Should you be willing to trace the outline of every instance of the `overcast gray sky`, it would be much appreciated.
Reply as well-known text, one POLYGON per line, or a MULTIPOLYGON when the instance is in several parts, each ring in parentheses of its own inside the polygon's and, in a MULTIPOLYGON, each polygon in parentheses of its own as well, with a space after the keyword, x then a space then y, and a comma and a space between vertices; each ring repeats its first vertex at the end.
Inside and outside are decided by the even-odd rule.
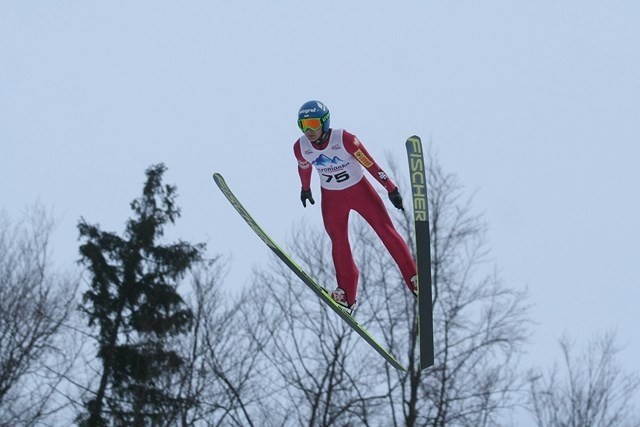
MULTIPOLYGON (((178 186, 183 216, 172 235, 209 243, 211 252, 232 255, 229 283, 248 284, 250 267, 265 263, 270 253, 230 207, 214 185, 210 173, 219 171, 247 208, 275 240, 285 245, 292 222, 321 226, 319 207, 303 209, 299 202, 299 182, 291 147, 298 135, 296 112, 306 99, 320 98, 332 109, 332 125, 357 134, 384 169, 388 153, 404 168, 404 139, 416 133, 437 150, 445 170, 457 174, 469 193, 476 192, 474 209, 488 220, 491 253, 504 281, 512 287, 529 287, 537 326, 526 362, 548 364, 560 357, 556 341, 565 332, 582 342, 597 333, 617 328, 626 368, 640 371, 640 344, 636 334, 640 319, 638 162, 640 155, 640 4, 637 0, 429 1, 326 0, 321 2, 277 1, 112 1, 106 2, 1 0, 0 9, 0 205, 13 217, 38 198, 61 219, 53 244, 57 263, 68 264, 77 259, 77 220, 82 216, 108 230, 121 231, 130 211, 128 203, 140 193, 146 167, 164 161, 169 169, 165 180, 178 186)), ((392 177, 407 184, 407 175, 392 177)))

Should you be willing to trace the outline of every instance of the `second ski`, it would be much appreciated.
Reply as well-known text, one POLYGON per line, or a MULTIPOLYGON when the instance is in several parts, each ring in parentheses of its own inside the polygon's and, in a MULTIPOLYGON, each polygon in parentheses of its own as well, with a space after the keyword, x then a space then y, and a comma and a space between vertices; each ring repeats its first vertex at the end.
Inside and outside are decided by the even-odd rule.
POLYGON ((420 370, 434 365, 433 313, 432 300, 431 263, 429 219, 426 176, 421 139, 415 135, 408 138, 406 142, 406 147, 409 165, 414 213, 416 249, 416 260, 418 276, 418 322, 420 346, 420 370))

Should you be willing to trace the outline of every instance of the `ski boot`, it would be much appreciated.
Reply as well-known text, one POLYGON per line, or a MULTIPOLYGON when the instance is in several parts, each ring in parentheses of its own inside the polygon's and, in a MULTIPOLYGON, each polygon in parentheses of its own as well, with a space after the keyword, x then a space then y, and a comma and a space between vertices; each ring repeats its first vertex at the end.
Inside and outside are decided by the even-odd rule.
POLYGON ((411 291, 414 296, 418 299, 418 279, 417 275, 415 275, 411 277, 410 281, 412 286, 411 287, 411 291))
POLYGON ((355 308, 355 302, 352 304, 348 304, 346 294, 343 289, 338 287, 333 291, 329 292, 330 297, 348 314, 351 316, 355 308))

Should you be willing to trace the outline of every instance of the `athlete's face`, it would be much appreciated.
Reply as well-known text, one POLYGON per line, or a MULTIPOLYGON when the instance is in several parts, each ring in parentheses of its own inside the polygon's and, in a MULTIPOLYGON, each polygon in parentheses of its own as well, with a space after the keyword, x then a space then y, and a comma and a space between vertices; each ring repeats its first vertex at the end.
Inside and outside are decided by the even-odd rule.
POLYGON ((320 129, 314 130, 308 129, 304 132, 305 136, 309 139, 310 142, 315 142, 319 140, 322 135, 322 128, 318 128, 320 129))

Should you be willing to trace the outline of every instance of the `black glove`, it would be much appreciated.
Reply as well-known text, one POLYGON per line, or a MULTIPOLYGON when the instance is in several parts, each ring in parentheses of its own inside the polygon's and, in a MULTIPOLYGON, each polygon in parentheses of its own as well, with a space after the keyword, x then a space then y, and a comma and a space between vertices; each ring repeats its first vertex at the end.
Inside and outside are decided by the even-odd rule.
POLYGON ((400 209, 404 211, 403 205, 402 198, 397 187, 393 190, 393 191, 389 193, 389 198, 393 205, 398 209, 400 209))
POLYGON ((307 190, 302 189, 301 192, 300 198, 304 207, 306 208, 306 201, 309 200, 309 201, 312 205, 316 203, 315 202, 312 195, 311 189, 307 190))

